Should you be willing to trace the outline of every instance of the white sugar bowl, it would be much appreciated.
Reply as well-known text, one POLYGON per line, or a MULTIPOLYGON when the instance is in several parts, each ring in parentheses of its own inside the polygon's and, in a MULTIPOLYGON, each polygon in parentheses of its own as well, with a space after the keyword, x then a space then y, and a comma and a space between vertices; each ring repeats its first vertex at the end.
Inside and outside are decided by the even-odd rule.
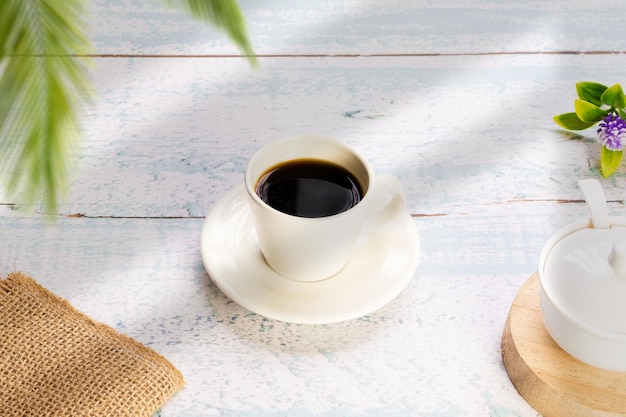
POLYGON ((601 186, 596 180, 586 179, 578 182, 590 211, 591 217, 566 226, 550 238, 543 249, 540 259, 538 273, 541 286, 540 295, 541 314, 546 328, 556 343, 565 351, 579 360, 595 367, 615 371, 626 372, 626 217, 608 216, 605 196, 601 186))

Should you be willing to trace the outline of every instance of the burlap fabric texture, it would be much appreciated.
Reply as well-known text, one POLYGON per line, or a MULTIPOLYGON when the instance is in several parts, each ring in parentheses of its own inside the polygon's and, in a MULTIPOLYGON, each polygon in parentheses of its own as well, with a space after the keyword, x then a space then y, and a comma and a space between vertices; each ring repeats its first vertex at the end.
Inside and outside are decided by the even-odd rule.
POLYGON ((184 383, 181 373, 162 356, 110 327, 94 321, 22 273, 13 273, 0 280, 0 417, 117 417, 152 416, 184 383))

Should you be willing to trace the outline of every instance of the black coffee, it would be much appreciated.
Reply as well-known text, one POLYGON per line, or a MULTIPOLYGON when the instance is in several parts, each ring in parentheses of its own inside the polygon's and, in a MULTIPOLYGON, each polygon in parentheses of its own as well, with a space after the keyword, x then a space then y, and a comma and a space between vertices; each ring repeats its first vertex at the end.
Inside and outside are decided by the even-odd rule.
POLYGON ((312 159, 300 159, 283 163, 271 168, 262 175, 257 184, 256 191, 260 198, 266 203, 277 210, 295 216, 312 218, 329 216, 343 212, 356 205, 362 199, 362 189, 355 177, 343 167, 330 162, 312 159))

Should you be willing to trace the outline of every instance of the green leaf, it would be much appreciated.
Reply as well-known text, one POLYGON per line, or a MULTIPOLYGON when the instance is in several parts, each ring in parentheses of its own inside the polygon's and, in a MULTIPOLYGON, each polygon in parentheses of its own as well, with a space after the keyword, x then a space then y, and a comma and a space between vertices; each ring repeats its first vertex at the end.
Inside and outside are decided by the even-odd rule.
MULTIPOLYGON (((56 212, 60 195, 66 192, 68 173, 73 166, 72 157, 82 136, 78 120, 81 108, 91 100, 91 86, 88 78, 92 48, 84 29, 85 8, 88 0, 0 0, 0 174, 4 184, 7 179, 7 196, 29 207, 41 200, 45 212, 56 212)), ((256 59, 245 30, 245 22, 235 0, 163 0, 170 3, 179 2, 196 18, 207 21, 224 30, 246 55, 252 64, 256 66, 256 59)))
POLYGON ((603 110, 599 107, 589 102, 580 99, 576 99, 574 105, 576 114, 582 121, 589 122, 597 122, 603 119, 608 113, 607 111, 603 110))
POLYGON ((170 6, 178 5, 191 14, 194 18, 211 23, 217 28, 223 30, 239 48, 249 60, 251 64, 256 67, 258 65, 255 54, 252 47, 247 34, 245 20, 236 0, 163 0, 170 6))
POLYGON ((573 112, 569 113, 566 113, 552 117, 557 124, 566 129, 573 130, 583 130, 592 126, 597 122, 587 122, 583 121, 573 112))
POLYGON ((613 173, 619 166, 621 162, 623 151, 616 151, 608 150, 606 147, 602 146, 601 155, 601 173, 604 178, 606 178, 613 174, 613 173))
POLYGON ((602 104, 601 96, 608 87, 598 83, 594 82, 577 82, 576 85, 576 89, 578 96, 581 100, 587 101, 598 106, 602 104))
POLYGON ((90 61, 87 57, 92 51, 91 45, 83 30, 84 0, 2 0, 0 18, 0 156, 0 173, 8 179, 7 192, 10 197, 18 199, 27 206, 33 205, 37 200, 42 200, 44 211, 56 213, 59 196, 66 191, 68 174, 72 166, 71 155, 80 139, 79 113, 80 107, 89 101, 91 91, 88 75, 90 61))
POLYGON ((623 90, 620 84, 616 84, 604 91, 601 97, 602 102, 607 105, 612 107, 621 109, 626 107, 626 102, 623 90))

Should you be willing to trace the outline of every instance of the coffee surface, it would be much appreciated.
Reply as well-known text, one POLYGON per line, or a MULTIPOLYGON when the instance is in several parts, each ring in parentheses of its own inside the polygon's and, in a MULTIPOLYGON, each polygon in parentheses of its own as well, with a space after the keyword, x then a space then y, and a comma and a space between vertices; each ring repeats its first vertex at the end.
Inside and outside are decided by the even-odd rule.
POLYGON ((300 217, 316 218, 329 216, 343 212, 356 205, 362 199, 362 189, 355 177, 346 169, 336 164, 321 160, 305 159, 284 162, 271 168, 259 179, 256 188, 256 192, 263 201, 272 207, 284 213, 300 217))

